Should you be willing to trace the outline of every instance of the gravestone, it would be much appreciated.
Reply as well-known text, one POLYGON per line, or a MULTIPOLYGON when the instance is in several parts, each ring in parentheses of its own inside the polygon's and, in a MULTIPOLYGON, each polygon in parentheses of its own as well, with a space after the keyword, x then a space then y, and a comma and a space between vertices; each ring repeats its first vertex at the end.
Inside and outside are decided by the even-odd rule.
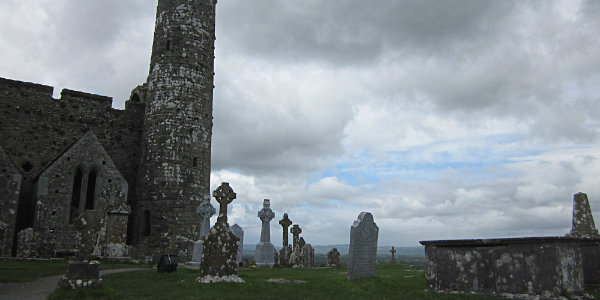
POLYGON ((292 221, 289 218, 286 212, 283 217, 278 223, 282 226, 283 232, 283 237, 282 248, 279 253, 279 262, 280 266, 285 267, 291 266, 289 262, 291 253, 291 247, 289 247, 288 232, 288 228, 292 225, 292 221))
POLYGON ((74 289, 81 287, 96 287, 102 284, 102 280, 99 276, 100 268, 100 263, 97 261, 91 261, 75 262, 69 261, 67 274, 62 276, 58 283, 58 287, 68 287, 74 289))
POLYGON ((260 242, 257 244, 255 252, 255 261, 257 266, 268 266, 272 267, 275 263, 274 254, 276 251, 274 247, 270 241, 270 222, 275 216, 274 212, 270 208, 270 199, 264 199, 263 208, 258 212, 258 216, 262 222, 260 242))
POLYGON ((293 250, 295 250, 297 249, 298 243, 300 237, 298 236, 302 233, 302 229, 298 226, 300 225, 296 224, 290 230, 293 236, 293 250))
POLYGON ((216 213, 216 209, 214 207, 210 202, 210 195, 205 195, 203 200, 201 204, 197 207, 196 211, 200 217, 200 233, 199 240, 194 243, 191 265, 200 265, 202 259, 203 247, 203 242, 202 238, 207 235, 210 229, 210 218, 216 213))
POLYGON ((302 264, 304 267, 311 268, 314 266, 314 251, 313 247, 309 244, 307 244, 302 247, 302 264))
POLYGON ((378 236, 378 227, 374 221, 372 214, 367 212, 362 212, 358 217, 351 227, 349 252, 348 257, 348 280, 353 280, 364 277, 374 276, 375 272, 376 257, 378 236))
POLYGON ((328 267, 332 267, 337 268, 339 267, 339 260, 340 254, 337 248, 332 248, 327 254, 328 260, 328 264, 327 262, 328 267))
POLYGON ((243 240, 244 232, 242 228, 242 227, 237 224, 234 224, 231 228, 231 229, 234 234, 240 241, 238 249, 237 260, 238 265, 240 266, 242 265, 243 251, 243 240))
POLYGON ((589 202, 586 193, 578 193, 573 196, 573 210, 572 227, 571 232, 566 235, 572 237, 585 238, 600 238, 600 236, 597 229, 596 229, 589 202))
POLYGON ((392 255, 391 263, 394 264, 396 263, 395 259, 395 255, 396 251, 394 247, 392 245, 392 249, 390 251, 392 255))
POLYGON ((237 262, 238 249, 240 241, 231 230, 227 221, 227 205, 235 199, 236 195, 227 182, 223 182, 213 193, 213 196, 220 205, 218 218, 216 224, 212 227, 207 235, 203 239, 203 258, 200 265, 200 272, 201 276, 196 279, 201 283, 224 282, 240 282, 241 279, 237 276, 239 266, 237 262))

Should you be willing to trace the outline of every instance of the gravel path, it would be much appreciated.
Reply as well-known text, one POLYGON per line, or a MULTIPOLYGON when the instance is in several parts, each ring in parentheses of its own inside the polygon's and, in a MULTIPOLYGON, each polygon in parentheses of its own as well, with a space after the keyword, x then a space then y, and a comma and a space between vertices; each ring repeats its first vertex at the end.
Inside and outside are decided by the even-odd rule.
MULTIPOLYGON (((56 287, 59 280, 63 274, 59 275, 56 275, 45 277, 33 282, 9 283, 0 283, 0 299, 13 300, 45 300, 48 295, 53 292, 56 287)), ((109 274, 129 271, 144 270, 146 268, 124 268, 120 269, 103 270, 99 272, 101 276, 109 274)))

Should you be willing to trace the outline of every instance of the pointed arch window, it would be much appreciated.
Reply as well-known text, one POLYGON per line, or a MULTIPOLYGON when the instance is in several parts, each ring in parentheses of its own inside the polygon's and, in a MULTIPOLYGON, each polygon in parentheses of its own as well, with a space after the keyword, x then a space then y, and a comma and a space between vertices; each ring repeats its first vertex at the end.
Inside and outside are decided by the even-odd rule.
POLYGON ((74 219, 79 215, 79 204, 81 197, 82 186, 83 176, 83 171, 81 167, 77 167, 74 177, 72 193, 72 197, 71 201, 69 217, 69 223, 72 224, 74 219))
POLYGON ((90 172, 88 176, 88 182, 87 186, 86 195, 85 209, 89 209, 91 210, 95 208, 95 195, 96 187, 97 171, 94 167, 90 172))

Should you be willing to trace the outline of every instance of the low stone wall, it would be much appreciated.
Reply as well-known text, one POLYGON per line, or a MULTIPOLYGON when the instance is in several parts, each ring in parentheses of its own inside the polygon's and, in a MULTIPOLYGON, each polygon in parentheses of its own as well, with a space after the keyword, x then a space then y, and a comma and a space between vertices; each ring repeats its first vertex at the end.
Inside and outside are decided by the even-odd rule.
MULTIPOLYGON (((520 238, 477 240, 420 241, 425 246, 426 262, 426 275, 427 289, 436 291, 487 294, 499 296, 526 298, 535 295, 545 298, 574 297, 583 297, 585 292, 584 275, 584 251, 589 262, 597 260, 589 254, 598 253, 598 240, 560 237, 545 237, 543 238, 520 238), (584 243, 588 247, 582 251, 584 243)), ((592 265, 587 272, 597 274, 598 270, 592 265)), ((596 280, 597 275, 593 279, 590 274, 590 282, 596 280)))

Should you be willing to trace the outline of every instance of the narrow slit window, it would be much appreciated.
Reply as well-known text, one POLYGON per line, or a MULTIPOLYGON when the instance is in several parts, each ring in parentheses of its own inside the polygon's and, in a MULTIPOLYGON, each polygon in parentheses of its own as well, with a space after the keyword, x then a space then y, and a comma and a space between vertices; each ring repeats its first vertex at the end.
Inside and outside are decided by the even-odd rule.
POLYGON ((144 213, 144 230, 143 235, 146 236, 150 236, 151 231, 150 216, 150 212, 149 210, 145 210, 144 213))
POLYGON ((194 157, 193 160, 193 166, 196 167, 197 167, 198 163, 198 157, 194 157))
POLYGON ((94 169, 89 173, 88 178, 88 182, 86 194, 86 200, 85 209, 94 209, 95 205, 95 191, 96 187, 97 171, 94 169))
POLYGON ((79 202, 81 198, 81 194, 83 174, 81 168, 77 168, 74 178, 73 185, 71 203, 70 207, 69 220, 70 225, 73 223, 73 219, 77 217, 79 213, 79 202))

